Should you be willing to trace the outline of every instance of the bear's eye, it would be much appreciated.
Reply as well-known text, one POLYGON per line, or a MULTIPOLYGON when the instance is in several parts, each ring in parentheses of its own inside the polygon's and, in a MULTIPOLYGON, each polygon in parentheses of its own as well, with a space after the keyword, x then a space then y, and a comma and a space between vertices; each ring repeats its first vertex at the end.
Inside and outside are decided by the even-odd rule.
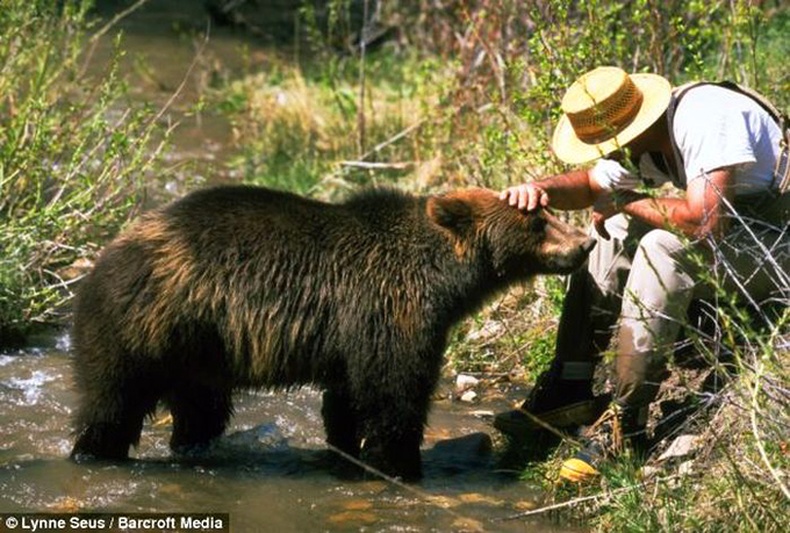
POLYGON ((548 221, 544 218, 536 215, 528 215, 528 227, 531 232, 538 233, 542 233, 545 229, 548 221))

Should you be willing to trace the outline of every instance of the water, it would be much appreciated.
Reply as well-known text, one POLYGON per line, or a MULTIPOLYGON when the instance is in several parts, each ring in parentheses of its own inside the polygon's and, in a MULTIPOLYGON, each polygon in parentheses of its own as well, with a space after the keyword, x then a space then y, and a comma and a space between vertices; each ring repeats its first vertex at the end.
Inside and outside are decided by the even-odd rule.
MULTIPOLYGON (((320 393, 308 388, 286 394, 247 392, 236 397, 236 413, 226 434, 204 457, 176 461, 167 447, 171 426, 163 412, 145 426, 140 445, 128 463, 75 464, 67 459, 71 447, 70 420, 75 404, 68 331, 31 340, 29 347, 0 354, 0 512, 229 512, 232 531, 399 531, 566 531, 545 518, 501 520, 538 504, 542 496, 540 489, 499 471, 495 455, 485 446, 488 434, 497 437, 488 419, 478 417, 475 412, 507 410, 513 399, 501 394, 483 394, 481 404, 448 401, 448 383, 433 406, 423 448, 424 481, 407 487, 382 479, 348 481, 332 476, 320 416, 320 393)), ((210 181, 233 178, 223 172, 223 162, 232 154, 230 125, 220 114, 190 112, 206 72, 241 72, 244 57, 265 56, 269 51, 237 34, 214 30, 200 60, 202 65, 184 78, 199 45, 172 27, 201 27, 200 2, 159 1, 151 1, 146 9, 123 21, 127 70, 142 56, 150 75, 133 74, 133 93, 143 100, 164 104, 185 78, 185 85, 166 117, 180 122, 170 156, 175 165, 187 162, 210 181)), ((105 39, 92 54, 96 70, 109 55, 110 39, 105 39)), ((167 193, 180 194, 180 182, 162 184, 167 193)))
MULTIPOLYGON (((484 531, 523 531, 525 520, 499 520, 538 504, 541 494, 537 488, 497 471, 496 456, 487 449, 480 433, 493 433, 488 420, 475 416, 478 411, 505 408, 508 400, 502 395, 489 395, 483 404, 472 405, 441 398, 434 402, 423 449, 424 481, 406 487, 383 479, 345 481, 329 473, 331 460, 325 449, 318 391, 307 389, 285 393, 250 392, 237 395, 237 412, 226 434, 203 457, 186 460, 171 457, 167 444, 171 428, 165 412, 146 424, 140 444, 129 462, 118 464, 74 464, 67 458, 71 445, 69 421, 75 403, 67 333, 38 341, 38 346, 0 354, 0 427, 4 428, 0 448, 0 512, 35 511, 58 512, 229 512, 233 531, 452 531, 478 527, 484 531)), ((544 531, 558 530, 544 519, 530 523, 544 531)), ((445 384, 440 391, 445 398, 450 385, 445 384)))

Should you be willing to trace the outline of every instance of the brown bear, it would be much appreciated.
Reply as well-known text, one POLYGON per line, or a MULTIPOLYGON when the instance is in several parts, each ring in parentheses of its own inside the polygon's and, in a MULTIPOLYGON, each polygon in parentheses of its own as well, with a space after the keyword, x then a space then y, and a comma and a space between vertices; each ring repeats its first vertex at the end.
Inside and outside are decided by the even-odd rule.
POLYGON ((542 210, 526 213, 509 206, 492 191, 475 188, 426 198, 383 188, 364 191, 339 204, 325 203, 282 192, 248 186, 223 186, 194 192, 167 206, 148 213, 108 245, 79 289, 74 308, 74 369, 79 401, 72 458, 126 459, 130 445, 138 442, 143 422, 162 400, 173 416, 172 450, 179 451, 201 446, 222 434, 232 412, 232 392, 245 388, 288 389, 310 383, 324 390, 322 413, 328 444, 388 474, 413 481, 421 476, 420 448, 432 393, 437 383, 449 329, 497 292, 540 273, 568 273, 583 264, 594 242, 583 233, 542 210))

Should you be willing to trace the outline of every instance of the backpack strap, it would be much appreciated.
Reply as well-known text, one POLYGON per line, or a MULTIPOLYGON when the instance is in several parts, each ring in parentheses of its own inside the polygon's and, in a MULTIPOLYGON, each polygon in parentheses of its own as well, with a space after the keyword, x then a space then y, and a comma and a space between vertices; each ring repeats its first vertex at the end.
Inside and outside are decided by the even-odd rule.
POLYGON ((667 109, 666 116, 670 141, 675 159, 678 175, 674 176, 670 173, 673 184, 681 189, 685 189, 687 179, 683 159, 675 139, 673 126, 675 113, 678 105, 683 96, 692 88, 709 83, 702 81, 690 82, 674 88, 672 92, 672 97, 667 109))
POLYGON ((776 122, 782 134, 780 142, 780 151, 772 178, 770 189, 782 195, 790 190, 790 119, 787 114, 781 111, 767 98, 754 90, 731 81, 710 82, 706 81, 697 81, 684 84, 673 90, 673 96, 667 111, 667 117, 671 142, 678 165, 678 171, 684 175, 679 177, 682 182, 686 181, 682 157, 675 141, 672 127, 675 111, 681 99, 689 90, 702 85, 714 85, 738 92, 749 97, 760 105, 776 122))

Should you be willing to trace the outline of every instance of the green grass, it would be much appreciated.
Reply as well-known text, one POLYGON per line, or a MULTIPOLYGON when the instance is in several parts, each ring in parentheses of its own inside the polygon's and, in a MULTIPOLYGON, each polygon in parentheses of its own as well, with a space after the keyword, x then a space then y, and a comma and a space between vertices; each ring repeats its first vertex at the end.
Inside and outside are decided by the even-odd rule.
POLYGON ((244 181, 305 194, 374 182, 393 183, 421 164, 426 156, 425 148, 408 137, 402 142, 390 142, 402 131, 419 124, 434 95, 423 93, 435 75, 406 57, 404 62, 389 53, 369 57, 362 67, 342 58, 329 58, 324 68, 299 68, 287 63, 278 63, 265 72, 233 82, 218 97, 218 105, 229 110, 243 140, 233 165, 240 170, 244 181), (370 82, 361 90, 358 83, 359 68, 364 68, 370 82), (377 168, 369 163, 387 162, 386 168, 377 168))

